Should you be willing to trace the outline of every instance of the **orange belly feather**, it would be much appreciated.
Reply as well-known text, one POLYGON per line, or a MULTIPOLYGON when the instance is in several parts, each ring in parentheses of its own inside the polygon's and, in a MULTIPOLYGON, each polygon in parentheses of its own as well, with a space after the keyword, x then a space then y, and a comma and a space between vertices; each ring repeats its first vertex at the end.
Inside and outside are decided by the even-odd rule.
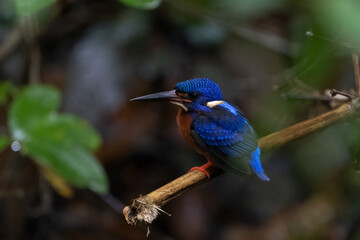
POLYGON ((179 109, 177 116, 177 124, 180 131, 180 132, 185 139, 196 151, 202 155, 209 161, 213 164, 216 165, 212 160, 206 150, 199 146, 192 137, 190 133, 190 127, 193 120, 191 113, 186 112, 184 109, 179 109))

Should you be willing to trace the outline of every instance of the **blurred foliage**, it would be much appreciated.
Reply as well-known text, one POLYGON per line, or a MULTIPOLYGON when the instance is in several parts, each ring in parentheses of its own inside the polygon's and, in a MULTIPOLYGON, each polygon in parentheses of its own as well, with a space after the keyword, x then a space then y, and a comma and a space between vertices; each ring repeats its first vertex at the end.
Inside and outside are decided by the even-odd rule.
MULTIPOLYGON (((20 17, 27 16, 33 14, 42 10, 48 7, 52 4, 56 2, 58 0, 14 0, 15 7, 17 15, 20 17)), ((156 8, 161 4, 162 0, 117 0, 120 2, 128 6, 147 10, 156 8)))
POLYGON ((13 85, 8 81, 2 81, 4 82, 0 82, 0 105, 5 103, 14 91, 15 90, 13 85))
MULTIPOLYGON (((9 79, 12 83, 0 81, 0 205, 1 239, 22 239, 17 234, 33 239, 143 239, 147 229, 129 227, 120 216, 84 191, 73 192, 70 185, 105 193, 108 189, 107 178, 97 159, 106 167, 112 192, 117 198, 126 201, 151 191, 203 162, 203 158, 190 149, 179 136, 175 123, 176 107, 163 104, 129 104, 128 99, 148 93, 171 89, 177 82, 194 77, 210 77, 220 84, 225 98, 243 111, 260 137, 333 109, 335 105, 317 100, 317 96, 328 96, 325 90, 334 88, 345 91, 355 88, 351 58, 352 47, 359 49, 360 33, 358 28, 360 7, 358 0, 301 1, 279 0, 166 0, 58 0, 0 0, 0 79, 9 79), (30 86, 29 79, 37 49, 40 57, 39 82, 55 86, 59 91, 46 85, 30 86), (12 42, 10 54, 3 55, 4 43, 19 25, 22 29, 16 43, 12 42), (48 191, 42 180, 43 175, 59 193, 72 199, 63 199, 48 191), (11 143, 20 143, 21 155, 11 149, 11 143), (104 140, 101 147, 98 131, 104 140), (92 153, 99 148, 96 159, 92 153), (84 123, 83 118, 97 130, 84 123), (24 161, 25 156, 35 161, 24 161)), ((226 174, 198 189, 190 192, 166 205, 164 209, 172 214, 171 218, 161 216, 151 227, 150 239, 358 239, 360 226, 359 122, 355 120, 335 125, 261 157, 271 182, 264 184, 252 176, 240 181, 226 174)))
MULTIPOLYGON (((78 187, 85 187, 102 194, 108 191, 107 179, 103 169, 91 153, 99 147, 100 142, 100 138, 96 132, 88 125, 83 121, 72 115, 62 114, 55 113, 60 103, 60 95, 56 89, 44 86, 29 86, 16 95, 10 107, 9 114, 9 124, 12 140, 20 143, 22 153, 29 156, 46 169, 47 174, 45 174, 57 189, 65 196, 69 196, 71 194, 60 188, 64 188, 64 183, 60 184, 62 180, 58 178, 54 183, 55 175, 48 172, 51 171, 78 187)), ((9 82, 2 82, 0 86, 0 95, 1 103, 5 102, 14 88, 9 82)), ((0 137, 0 151, 8 147, 11 142, 8 137, 0 137)))
POLYGON ((120 2, 131 7, 133 7, 141 9, 152 9, 156 8, 161 4, 162 0, 117 0, 120 2))
POLYGON ((360 22, 360 17, 358 13, 360 6, 360 2, 356 0, 344 0, 340 1, 334 0, 330 0, 325 3, 321 1, 316 1, 313 7, 314 16, 319 22, 333 38, 340 42, 347 43, 353 46, 358 49, 360 48, 360 30, 357 23, 360 22))
POLYGON ((0 136, 0 152, 4 150, 5 148, 9 146, 11 142, 9 138, 4 136, 0 136))
POLYGON ((17 13, 19 17, 26 16, 30 15, 39 11, 49 6, 58 0, 14 0, 15 7, 16 9, 16 13, 17 13))
POLYGON ((48 168, 71 183, 78 187, 86 187, 98 193, 105 193, 108 191, 107 178, 101 166, 91 153, 99 147, 100 142, 100 138, 96 132, 88 125, 75 116, 64 114, 58 114, 56 111, 60 103, 60 95, 58 91, 51 87, 43 86, 29 86, 22 90, 16 97, 10 106, 9 115, 9 126, 12 138, 20 143, 22 153, 29 156, 42 166, 48 168))

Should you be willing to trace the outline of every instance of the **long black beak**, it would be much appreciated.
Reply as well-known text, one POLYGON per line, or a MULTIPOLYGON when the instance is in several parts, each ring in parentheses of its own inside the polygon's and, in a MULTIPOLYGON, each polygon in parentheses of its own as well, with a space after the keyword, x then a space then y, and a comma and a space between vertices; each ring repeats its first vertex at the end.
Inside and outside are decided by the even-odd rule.
POLYGON ((177 95, 175 92, 175 90, 170 90, 172 91, 161 92, 147 95, 131 99, 129 100, 132 101, 153 101, 151 102, 158 101, 179 102, 191 102, 191 100, 187 99, 177 95))

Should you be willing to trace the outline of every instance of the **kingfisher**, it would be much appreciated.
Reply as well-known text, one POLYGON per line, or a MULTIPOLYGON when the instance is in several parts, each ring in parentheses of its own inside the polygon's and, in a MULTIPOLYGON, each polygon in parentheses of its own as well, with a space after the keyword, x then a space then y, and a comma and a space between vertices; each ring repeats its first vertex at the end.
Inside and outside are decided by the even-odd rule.
POLYGON ((258 145, 258 140, 256 135, 243 113, 237 108, 228 103, 223 99, 222 92, 218 84, 207 78, 196 78, 177 83, 173 90, 164 92, 160 92, 131 99, 130 101, 166 101, 176 105, 180 106, 177 116, 177 125, 182 135, 189 144, 199 153, 207 159, 207 163, 200 167, 193 167, 190 171, 198 170, 204 172, 209 179, 210 177, 207 169, 212 166, 218 167, 237 176, 242 177, 251 174, 251 170, 261 179, 265 181, 270 180, 263 170, 260 160, 261 151, 258 145))

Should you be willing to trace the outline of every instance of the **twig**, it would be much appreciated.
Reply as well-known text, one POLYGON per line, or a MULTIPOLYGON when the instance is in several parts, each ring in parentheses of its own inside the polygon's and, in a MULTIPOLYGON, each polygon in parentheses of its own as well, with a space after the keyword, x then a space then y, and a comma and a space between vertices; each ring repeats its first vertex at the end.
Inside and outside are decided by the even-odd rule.
POLYGON ((103 201, 109 206, 117 212, 120 213, 122 213, 122 210, 125 206, 125 204, 124 204, 117 199, 116 197, 111 194, 105 194, 100 196, 103 201))
POLYGON ((350 100, 354 99, 354 96, 350 94, 340 91, 336 90, 337 89, 332 89, 330 93, 331 93, 332 97, 334 97, 336 95, 341 95, 346 97, 350 100))
POLYGON ((29 84, 36 84, 40 83, 41 58, 41 54, 37 39, 40 33, 40 30, 38 16, 35 14, 31 14, 20 18, 20 23, 22 27, 22 33, 29 50, 29 70, 28 74, 29 78, 29 84))
POLYGON ((359 96, 360 96, 360 76, 359 65, 358 56, 356 52, 354 51, 353 50, 352 56, 354 67, 354 71, 356 86, 356 95, 359 96))
POLYGON ((314 37, 324 41, 330 42, 330 43, 344 47, 350 49, 354 51, 356 50, 355 46, 347 42, 343 41, 341 41, 333 39, 327 37, 321 36, 312 32, 313 31, 307 31, 305 35, 311 38, 313 38, 314 37))
MULTIPOLYGON (((132 204, 130 206, 126 206, 123 211, 125 218, 129 224, 135 225, 139 221, 144 221, 150 224, 158 215, 160 206, 162 206, 173 199, 181 195, 191 189, 208 181, 208 177, 202 172, 198 171, 192 171, 176 179, 154 191, 150 193, 145 196, 141 196, 137 199, 132 200, 132 204)), ((216 167, 212 167, 207 169, 207 171, 210 175, 212 179, 222 173, 223 171, 216 167)))
POLYGON ((35 37, 39 34, 39 32, 35 16, 30 17, 22 18, 18 24, 14 26, 14 27, 9 33, 1 44, 0 47, 0 62, 6 58, 17 46, 20 42, 23 36, 29 45, 30 57, 29 78, 31 83, 39 83, 40 79, 40 74, 41 56, 40 52, 39 47, 35 41, 34 42, 35 37))
POLYGON ((5 38, 3 42, 1 43, 0 48, 0 62, 14 50, 20 41, 21 39, 21 30, 19 25, 16 25, 9 33, 5 38))
MULTIPOLYGON (((307 30, 306 35, 310 37, 315 37, 322 40, 347 48, 351 49, 352 51, 352 58, 353 62, 355 79, 356 87, 356 95, 359 96, 360 96, 360 76, 359 63, 358 59, 357 50, 355 46, 346 42, 339 41, 321 36, 317 34, 314 34, 312 31, 308 31, 307 30)), ((348 95, 344 95, 344 94, 340 92, 339 94, 346 96, 350 98, 352 98, 352 96, 350 97, 348 95)))
POLYGON ((38 45, 35 41, 29 45, 30 58, 29 69, 29 82, 32 84, 39 84, 40 82, 41 58, 41 53, 38 45))
POLYGON ((334 101, 340 101, 345 102, 343 101, 345 100, 341 99, 334 98, 328 95, 321 95, 317 93, 303 94, 297 94, 286 93, 281 95, 281 97, 288 99, 303 100, 308 100, 322 102, 326 102, 326 103, 334 101))
MULTIPOLYGON (((147 223, 151 223, 156 218, 159 213, 158 209, 166 203, 179 196, 191 189, 208 181, 206 176, 203 172, 197 171, 192 171, 180 177, 152 192, 146 195, 132 201, 131 206, 126 206, 123 210, 124 215, 128 223, 134 225, 139 221, 143 221, 147 223)), ((304 137, 316 131, 320 130, 344 119, 355 115, 357 111, 360 111, 360 99, 355 99, 350 102, 342 105, 338 108, 316 117, 299 123, 259 139, 259 145, 263 153, 279 148, 293 141, 304 137)), ((212 179, 223 172, 217 168, 210 168, 208 171, 212 179)))

